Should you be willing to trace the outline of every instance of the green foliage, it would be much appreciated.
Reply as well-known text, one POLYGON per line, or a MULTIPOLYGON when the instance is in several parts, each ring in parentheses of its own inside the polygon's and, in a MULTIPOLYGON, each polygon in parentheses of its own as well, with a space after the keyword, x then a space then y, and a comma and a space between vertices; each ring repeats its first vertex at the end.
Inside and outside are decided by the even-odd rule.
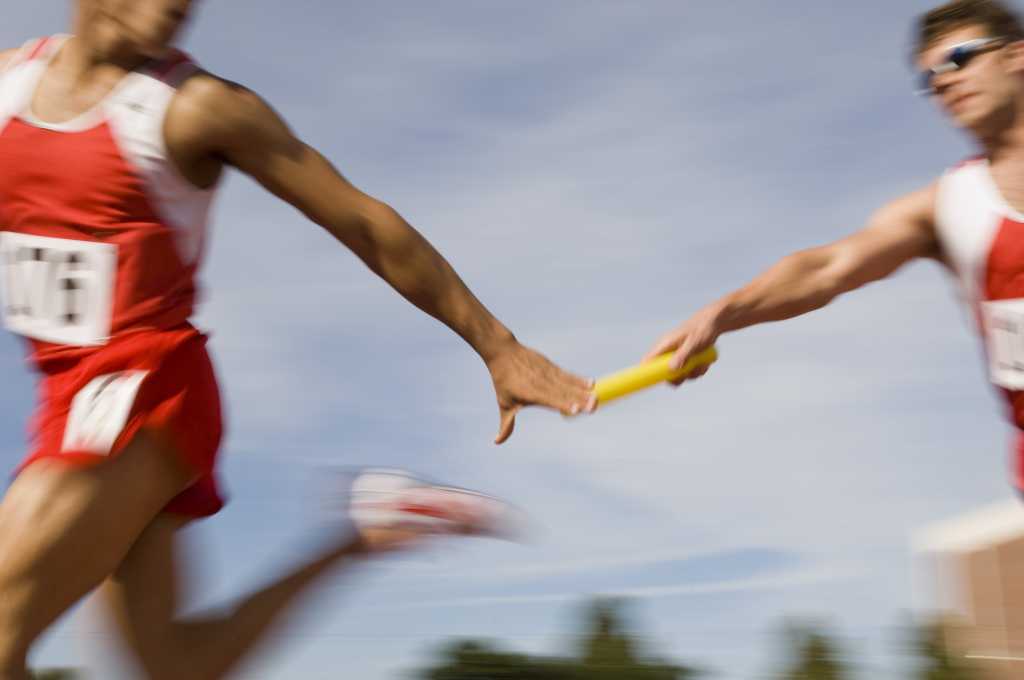
POLYGON ((543 663, 526 656, 498 651, 486 643, 471 641, 462 641, 450 645, 443 649, 439 655, 442 661, 435 667, 422 672, 419 676, 427 680, 501 680, 519 678, 526 680, 567 680, 570 676, 561 673, 560 669, 551 664, 543 663))
POLYGON ((842 660, 837 643, 819 627, 808 624, 790 625, 787 631, 788 645, 790 657, 785 670, 778 676, 780 680, 848 680, 850 676, 846 665, 842 660))
POLYGON ((82 676, 78 670, 74 669, 46 669, 32 672, 32 680, 81 680, 82 676))
POLYGON ((922 626, 914 631, 913 648, 919 661, 919 666, 912 680, 977 680, 980 676, 970 667, 949 653, 946 643, 946 632, 950 625, 937 621, 922 626))
POLYGON ((686 680, 696 677, 695 670, 643 658, 636 651, 633 637, 625 633, 619 606, 610 602, 597 602, 590 607, 584 619, 584 633, 579 655, 568 658, 550 658, 534 657, 501 651, 488 643, 476 641, 461 641, 447 645, 439 651, 437 664, 416 674, 423 680, 605 680, 686 680))

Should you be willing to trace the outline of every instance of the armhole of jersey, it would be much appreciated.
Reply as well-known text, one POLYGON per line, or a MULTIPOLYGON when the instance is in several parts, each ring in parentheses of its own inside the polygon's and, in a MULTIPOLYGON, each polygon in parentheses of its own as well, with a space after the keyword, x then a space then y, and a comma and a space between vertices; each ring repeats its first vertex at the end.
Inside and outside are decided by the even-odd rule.
POLYGON ((154 70, 154 75, 174 91, 161 115, 159 126, 159 144, 168 169, 182 185, 192 191, 208 195, 214 193, 221 184, 223 175, 209 187, 203 188, 197 186, 187 178, 171 156, 167 146, 167 141, 165 132, 167 119, 180 90, 187 80, 204 70, 186 54, 179 51, 172 63, 167 64, 163 69, 154 70))
POLYGON ((15 69, 19 65, 26 63, 37 57, 51 39, 46 37, 29 40, 16 50, 12 56, 0 70, 0 77, 15 69))
POLYGON ((947 222, 949 200, 948 196, 951 190, 951 186, 958 174, 974 164, 983 161, 985 157, 981 154, 964 159, 945 170, 936 182, 935 201, 935 222, 936 230, 941 239, 944 234, 943 227, 947 222))
POLYGON ((936 181, 934 199, 934 212, 935 228, 940 240, 943 235, 943 227, 945 215, 945 196, 948 194, 951 177, 961 165, 957 165, 945 170, 936 181))

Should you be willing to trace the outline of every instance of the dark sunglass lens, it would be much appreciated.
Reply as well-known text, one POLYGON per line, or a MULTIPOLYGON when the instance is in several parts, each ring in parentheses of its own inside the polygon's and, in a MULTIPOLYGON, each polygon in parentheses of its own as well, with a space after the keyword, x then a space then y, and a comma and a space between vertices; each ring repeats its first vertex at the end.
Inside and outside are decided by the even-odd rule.
POLYGON ((957 47, 950 52, 948 60, 958 68, 963 68, 977 53, 976 48, 972 47, 957 47))

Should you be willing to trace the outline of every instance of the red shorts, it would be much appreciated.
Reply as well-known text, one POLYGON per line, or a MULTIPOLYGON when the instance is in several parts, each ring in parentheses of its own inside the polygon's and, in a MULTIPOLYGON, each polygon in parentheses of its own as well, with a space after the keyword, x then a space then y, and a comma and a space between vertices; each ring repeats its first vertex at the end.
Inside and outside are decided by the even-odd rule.
POLYGON ((171 439, 182 459, 198 474, 197 481, 166 505, 165 512, 197 517, 213 515, 224 506, 217 484, 215 466, 223 429, 218 385, 205 345, 208 338, 189 325, 169 331, 143 331, 115 340, 56 372, 44 373, 39 384, 39 404, 33 419, 34 450, 19 468, 19 472, 37 459, 60 456, 81 465, 119 454, 142 428, 156 429, 171 439))

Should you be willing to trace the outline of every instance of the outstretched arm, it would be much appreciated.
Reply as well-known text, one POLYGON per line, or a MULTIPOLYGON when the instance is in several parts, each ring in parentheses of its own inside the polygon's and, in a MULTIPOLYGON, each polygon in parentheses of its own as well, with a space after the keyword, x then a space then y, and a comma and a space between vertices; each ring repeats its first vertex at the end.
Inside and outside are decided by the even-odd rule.
POLYGON ((888 276, 910 260, 922 257, 940 257, 940 252, 934 229, 934 186, 901 197, 879 210, 864 229, 832 244, 798 252, 785 257, 745 286, 701 309, 691 318, 659 339, 647 354, 647 359, 675 349, 674 365, 681 365, 692 355, 712 345, 722 333, 761 323, 788 319, 823 307, 842 294, 888 276))
POLYGON ((535 403, 569 414, 584 409, 587 403, 589 382, 563 371, 537 353, 519 344, 511 332, 487 310, 433 246, 392 208, 362 192, 345 179, 321 154, 297 138, 283 121, 261 98, 243 87, 205 75, 188 82, 172 108, 166 130, 169 145, 185 152, 174 157, 177 163, 187 168, 216 160, 240 169, 324 228, 411 303, 449 326, 478 352, 492 373, 501 413, 501 427, 496 442, 501 443, 511 434, 517 410, 535 403))

